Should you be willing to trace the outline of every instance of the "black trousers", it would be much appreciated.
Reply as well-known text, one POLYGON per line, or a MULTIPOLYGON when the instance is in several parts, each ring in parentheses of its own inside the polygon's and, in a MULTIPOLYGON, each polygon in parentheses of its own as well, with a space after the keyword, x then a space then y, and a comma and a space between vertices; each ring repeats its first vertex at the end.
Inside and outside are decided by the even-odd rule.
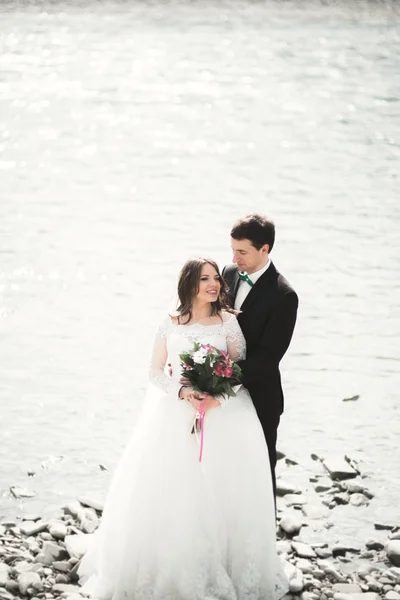
POLYGON ((275 503, 276 503, 276 480, 275 469, 277 461, 276 442, 277 444, 277 433, 278 427, 280 420, 280 415, 278 415, 272 418, 270 415, 268 419, 260 419, 267 445, 269 454, 271 473, 275 503))

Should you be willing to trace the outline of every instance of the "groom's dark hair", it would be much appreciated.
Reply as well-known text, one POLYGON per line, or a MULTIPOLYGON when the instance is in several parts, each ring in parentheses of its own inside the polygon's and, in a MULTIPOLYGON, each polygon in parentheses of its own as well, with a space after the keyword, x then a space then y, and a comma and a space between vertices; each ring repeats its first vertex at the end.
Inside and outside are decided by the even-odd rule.
POLYGON ((273 221, 260 214, 250 214, 243 218, 238 220, 234 225, 231 231, 231 237, 238 240, 248 239, 257 250, 258 250, 267 243, 269 246, 269 253, 272 250, 275 239, 275 226, 273 221))

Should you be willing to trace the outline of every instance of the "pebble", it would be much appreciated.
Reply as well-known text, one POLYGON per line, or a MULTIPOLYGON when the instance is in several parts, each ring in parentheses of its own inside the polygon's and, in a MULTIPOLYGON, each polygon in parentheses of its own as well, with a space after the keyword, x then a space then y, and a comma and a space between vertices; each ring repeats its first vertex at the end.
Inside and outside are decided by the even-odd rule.
POLYGON ((359 585, 352 583, 337 583, 332 586, 332 591, 346 594, 361 593, 361 589, 359 585))
POLYGON ((386 543, 386 547, 385 547, 387 555, 392 564, 396 566, 396 567, 400 567, 400 540, 390 540, 386 543))
POLYGON ((381 522, 377 522, 373 524, 376 530, 390 530, 394 529, 394 526, 392 525, 385 524, 381 522))
POLYGON ((290 542, 286 540, 281 540, 277 541, 276 546, 278 554, 291 554, 293 551, 292 547, 290 542))
POLYGON ((301 506, 307 504, 307 500, 303 495, 299 494, 287 494, 284 496, 287 507, 288 506, 294 506, 296 505, 301 506))
POLYGON ((278 478, 277 483, 277 488, 276 490, 277 496, 284 496, 287 494, 300 494, 301 492, 298 488, 286 481, 278 478))
POLYGON ((292 547, 293 549, 299 557, 304 558, 316 558, 317 556, 315 552, 312 547, 304 543, 298 542, 292 542, 292 547))
POLYGON ((385 595, 386 600, 400 600, 400 594, 392 590, 393 591, 388 591, 385 595))
POLYGON ((329 491, 332 487, 332 481, 329 477, 325 476, 321 478, 320 478, 315 486, 315 491, 318 493, 329 491))
POLYGON ((36 492, 31 491, 21 487, 15 486, 10 486, 10 491, 14 497, 18 499, 23 498, 30 498, 35 496, 36 492))
POLYGON ((46 541, 43 543, 42 552, 36 556, 36 561, 41 563, 45 565, 52 565, 54 561, 63 560, 66 556, 66 551, 55 543, 53 542, 48 542, 46 541))
POLYGON ((22 573, 18 576, 17 581, 18 583, 19 591, 22 595, 26 595, 28 588, 34 587, 40 592, 41 581, 39 573, 29 572, 26 573, 22 573), (36 585, 39 584, 39 587, 36 585))
POLYGON ((67 530, 67 526, 62 522, 60 521, 56 521, 58 522, 53 522, 49 527, 49 532, 52 537, 58 539, 64 539, 66 536, 68 532, 67 530))
POLYGON ((352 553, 360 553, 360 549, 352 547, 341 544, 336 544, 332 547, 332 551, 333 557, 341 556, 345 556, 347 552, 352 553))
POLYGON ((3 563, 0 563, 0 588, 5 586, 8 579, 10 569, 9 566, 3 563))
POLYGON ((283 514, 279 524, 281 528, 287 535, 292 536, 299 532, 303 524, 303 519, 301 514, 293 511, 283 514))
POLYGON ((20 531, 25 535, 30 536, 35 535, 47 529, 48 525, 49 524, 45 521, 40 520, 36 522, 34 521, 27 521, 23 522, 20 526, 20 531))
POLYGON ((332 551, 328 548, 315 548, 315 552, 318 557, 324 559, 332 557, 332 551))
POLYGON ((77 499, 83 506, 92 508, 96 510, 97 511, 102 512, 104 508, 104 501, 97 497, 81 496, 77 499))
POLYGON ((351 467, 347 461, 340 457, 332 457, 332 458, 321 460, 324 467, 328 472, 332 480, 341 480, 353 478, 357 477, 357 472, 351 467))
POLYGON ((369 550, 379 551, 384 549, 384 545, 381 542, 371 538, 367 540, 365 544, 366 548, 369 550))
POLYGON ((69 535, 64 539, 65 543, 66 549, 70 557, 75 557, 79 559, 86 553, 90 545, 93 538, 93 534, 83 534, 79 535, 69 535))
POLYGON ((362 493, 355 493, 350 495, 350 503, 354 506, 365 506, 369 504, 368 500, 364 494, 362 493))

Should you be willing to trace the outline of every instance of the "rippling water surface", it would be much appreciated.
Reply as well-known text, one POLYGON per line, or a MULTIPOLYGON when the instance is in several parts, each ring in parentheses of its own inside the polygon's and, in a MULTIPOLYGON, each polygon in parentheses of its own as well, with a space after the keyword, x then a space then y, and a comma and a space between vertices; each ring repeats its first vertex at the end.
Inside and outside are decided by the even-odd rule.
POLYGON ((273 259, 299 293, 301 303, 295 338, 282 366, 288 406, 280 429, 280 448, 301 464, 283 473, 304 485, 318 466, 310 460, 310 453, 349 455, 358 460, 376 497, 367 509, 335 510, 337 527, 354 537, 370 532, 374 519, 397 520, 400 489, 399 435, 400 231, 399 163, 400 97, 400 18, 394 3, 237 2, 148 2, 2 2, 0 12, 0 399, 1 410, 0 515, 55 510, 64 500, 93 489, 104 490, 110 476, 97 465, 113 467, 129 435, 143 397, 151 338, 174 293, 177 272, 188 256, 210 254, 222 265, 229 261, 229 230, 235 218, 257 209, 274 217, 278 229, 273 259), (9 497, 8 488, 16 483, 37 491, 37 497, 21 504, 9 497), (342 398, 359 394, 359 401, 344 403, 342 398))

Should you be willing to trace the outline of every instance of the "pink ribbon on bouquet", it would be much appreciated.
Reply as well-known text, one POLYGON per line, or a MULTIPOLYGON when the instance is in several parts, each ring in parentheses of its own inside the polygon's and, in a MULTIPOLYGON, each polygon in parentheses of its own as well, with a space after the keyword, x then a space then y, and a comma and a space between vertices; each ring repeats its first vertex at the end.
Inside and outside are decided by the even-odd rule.
POLYGON ((200 425, 200 443, 199 462, 203 461, 202 460, 203 451, 204 435, 204 423, 205 411, 203 410, 205 403, 205 402, 209 396, 209 394, 207 394, 203 399, 200 409, 199 413, 200 425))

